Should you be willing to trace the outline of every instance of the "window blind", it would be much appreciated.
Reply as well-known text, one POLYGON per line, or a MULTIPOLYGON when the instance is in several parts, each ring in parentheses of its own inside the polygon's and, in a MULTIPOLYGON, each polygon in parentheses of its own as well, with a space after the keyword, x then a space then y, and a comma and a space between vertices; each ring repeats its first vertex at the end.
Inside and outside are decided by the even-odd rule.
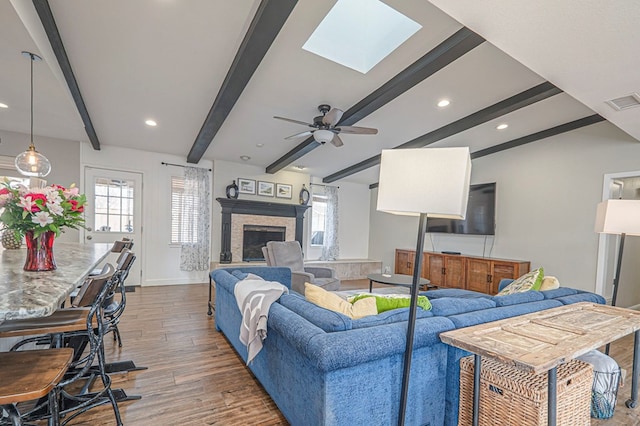
POLYGON ((186 244, 198 242, 198 223, 197 218, 200 208, 198 197, 192 196, 185 193, 185 179, 182 177, 171 176, 171 244, 186 244))

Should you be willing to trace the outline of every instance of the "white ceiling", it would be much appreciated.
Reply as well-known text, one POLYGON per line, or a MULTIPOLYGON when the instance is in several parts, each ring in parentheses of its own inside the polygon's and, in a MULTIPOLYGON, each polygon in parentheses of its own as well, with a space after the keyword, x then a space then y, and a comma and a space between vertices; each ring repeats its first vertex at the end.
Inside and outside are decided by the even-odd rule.
MULTIPOLYGON (((273 119, 274 114, 309 122, 318 112, 316 106, 323 103, 347 110, 463 26, 430 3, 436 3, 493 44, 486 42, 356 124, 380 129, 377 136, 341 135, 345 145, 338 149, 327 143, 293 163, 307 166, 304 172, 323 177, 410 140, 547 80, 566 92, 443 140, 433 146, 469 145, 472 152, 598 112, 636 138, 640 140, 640 108, 616 113, 602 101, 640 90, 640 58, 635 51, 640 43, 640 6, 629 0, 606 6, 608 2, 575 0, 524 3, 498 0, 487 2, 436 0, 389 0, 384 2, 421 24, 423 28, 365 75, 302 50, 304 43, 335 1, 300 0, 203 157, 240 162, 240 155, 251 156, 250 164, 267 167, 303 140, 283 140, 286 136, 305 130, 303 126, 273 119), (443 97, 451 99, 451 106, 441 110, 434 105, 443 97), (497 132, 496 124, 508 121, 509 129, 497 132)), ((91 2, 80 0, 48 0, 100 143, 182 156, 186 159, 259 4, 259 0, 134 0, 91 2), (143 123, 149 117, 159 122, 153 129, 143 123)), ((27 50, 43 55, 45 62, 35 64, 35 135, 87 141, 83 126, 30 0, 0 0, 0 101, 11 107, 0 111, 0 130, 29 133, 29 62, 19 52, 27 50)), ((377 181, 377 166, 346 179, 369 184, 377 181)), ((39 150, 46 154, 46 148, 36 141, 39 150)))

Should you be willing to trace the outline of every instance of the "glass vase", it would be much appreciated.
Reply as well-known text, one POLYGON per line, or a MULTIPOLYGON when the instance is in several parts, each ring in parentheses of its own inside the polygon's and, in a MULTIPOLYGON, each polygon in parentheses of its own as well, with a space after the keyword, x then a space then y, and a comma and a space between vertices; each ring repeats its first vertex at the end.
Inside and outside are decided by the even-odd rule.
POLYGON ((41 234, 38 238, 34 238, 34 234, 33 231, 27 231, 25 234, 26 245, 27 249, 27 255, 23 270, 27 271, 49 271, 57 269, 53 253, 53 246, 55 238, 55 234, 52 230, 41 234))

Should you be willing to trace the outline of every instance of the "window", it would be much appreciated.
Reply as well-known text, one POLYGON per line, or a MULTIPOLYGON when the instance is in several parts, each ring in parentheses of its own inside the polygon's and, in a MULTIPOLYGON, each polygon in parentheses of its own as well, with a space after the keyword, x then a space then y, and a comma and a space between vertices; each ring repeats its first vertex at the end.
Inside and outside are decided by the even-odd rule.
POLYGON ((171 181, 171 244, 185 244, 198 242, 197 215, 200 209, 200 201, 198 197, 187 195, 185 191, 185 179, 181 177, 172 176, 171 181))
POLYGON ((94 202, 95 210, 94 219, 95 231, 100 232, 106 232, 129 233, 133 232, 134 196, 134 181, 130 180, 114 179, 103 177, 97 177, 94 184, 95 198, 94 202))
POLYGON ((324 237, 327 209, 327 196, 313 195, 312 200, 312 212, 311 235, 311 245, 317 245, 322 246, 324 241, 324 237))

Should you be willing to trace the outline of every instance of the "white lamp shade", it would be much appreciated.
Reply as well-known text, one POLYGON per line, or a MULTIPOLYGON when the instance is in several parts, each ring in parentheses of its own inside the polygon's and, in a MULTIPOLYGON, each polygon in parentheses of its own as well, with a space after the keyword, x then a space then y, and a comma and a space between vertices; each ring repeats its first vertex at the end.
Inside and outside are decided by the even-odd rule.
POLYGON ((464 219, 467 205, 471 170, 471 162, 468 147, 459 148, 431 148, 382 150, 378 194, 377 210, 395 214, 412 215, 427 213, 429 217, 437 217, 457 219, 464 219))
POLYGON ((640 235, 640 200, 628 200, 612 199, 599 203, 597 207, 595 231, 599 233, 612 234, 617 234, 640 235))

